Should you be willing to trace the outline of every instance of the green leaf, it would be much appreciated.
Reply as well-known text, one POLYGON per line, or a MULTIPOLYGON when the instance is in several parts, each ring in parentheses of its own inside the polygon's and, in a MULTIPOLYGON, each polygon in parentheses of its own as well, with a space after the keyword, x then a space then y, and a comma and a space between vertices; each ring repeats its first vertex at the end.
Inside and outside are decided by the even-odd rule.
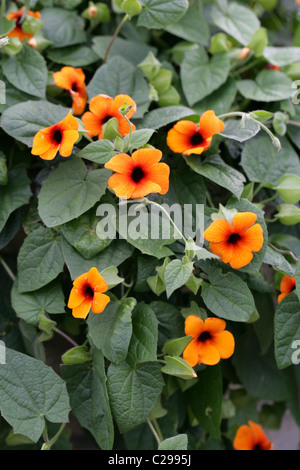
POLYGON ((226 82, 217 89, 212 93, 193 106, 194 110, 200 115, 209 109, 214 111, 216 115, 220 115, 229 112, 236 95, 237 91, 236 83, 233 78, 229 77, 226 82))
POLYGON ((274 188, 279 194, 281 199, 286 203, 293 204, 299 202, 300 198, 300 177, 294 174, 286 174, 281 176, 279 180, 279 185, 274 188))
POLYGON ((191 342, 192 338, 191 336, 185 336, 181 338, 173 338, 166 341, 163 347, 162 352, 170 356, 180 356, 183 352, 187 345, 191 342))
POLYGON ((1 203, 0 208, 0 232, 2 231, 10 215, 17 209, 28 203, 31 196, 30 181, 28 177, 24 168, 20 167, 21 168, 15 168, 10 171, 7 176, 8 179, 6 185, 0 185, 0 199, 1 203))
POLYGON ((154 129, 140 129, 142 130, 137 130, 133 132, 132 131, 131 138, 130 140, 130 134, 126 135, 124 139, 124 143, 125 147, 129 144, 129 149, 130 151, 141 148, 142 147, 146 145, 149 141, 154 133, 154 129))
POLYGON ((186 12, 189 6, 188 0, 141 0, 142 6, 143 4, 143 9, 138 19, 138 26, 143 26, 149 29, 165 29, 165 27, 169 25, 177 22, 186 12))
POLYGON ((103 164, 107 163, 116 153, 113 143, 108 140, 99 140, 91 143, 86 146, 76 154, 76 157, 82 158, 96 163, 103 164))
MULTIPOLYGON (((108 57, 108 61, 114 56, 120 56, 127 61, 134 65, 139 64, 147 55, 150 51, 154 54, 156 54, 156 48, 150 46, 142 42, 139 42, 135 40, 130 40, 117 37, 113 44, 111 48, 108 57)), ((107 48, 113 36, 104 36, 94 36, 92 49, 101 59, 104 59, 107 48)))
POLYGON ((297 206, 290 204, 282 204, 277 206, 277 212, 274 217, 278 219, 279 220, 281 224, 289 226, 291 225, 295 225, 299 223, 300 223, 300 208, 297 206))
POLYGON ((93 367, 91 368, 85 364, 73 365, 62 365, 61 369, 64 380, 65 379, 70 400, 72 412, 82 427, 88 430, 92 435, 99 446, 103 450, 112 450, 114 439, 114 427, 110 407, 107 389, 104 362, 104 358, 101 352, 95 349, 93 353, 93 367))
POLYGON ((164 277, 166 289, 167 297, 169 298, 175 290, 181 287, 188 281, 192 274, 193 270, 193 262, 185 263, 177 259, 172 261, 166 266, 165 271, 164 277))
POLYGON ((258 19, 251 9, 235 2, 229 2, 223 11, 217 6, 213 5, 211 12, 211 17, 214 25, 215 25, 246 47, 255 31, 260 27, 260 23, 258 19))
POLYGON ((89 65, 93 64, 99 60, 99 57, 91 48, 84 45, 72 45, 74 46, 69 46, 55 49, 53 48, 47 50, 47 57, 54 62, 60 64, 73 67, 85 67, 89 65))
POLYGON ((121 301, 111 301, 107 306, 102 314, 96 315, 89 315, 87 322, 89 329, 89 334, 95 346, 102 351, 103 355, 109 360, 114 363, 120 363, 124 361, 127 355, 132 333, 132 311, 136 304, 136 300, 133 298, 128 298, 121 301))
POLYGON ((46 365, 42 362, 12 349, 6 348, 6 364, 0 367, 0 403, 1 413, 4 418, 13 428, 15 433, 20 433, 35 442, 40 438, 45 426, 45 420, 55 423, 64 423, 68 422, 68 414, 70 410, 69 399, 64 381, 54 372, 52 368, 46 365))
POLYGON ((43 23, 43 34, 52 44, 52 48, 60 48, 71 45, 84 43, 86 40, 86 34, 84 30, 84 20, 78 16, 75 11, 66 10, 62 8, 45 8, 41 10, 41 14, 43 23))
POLYGON ((60 229, 66 240, 86 259, 91 259, 105 249, 113 241, 109 239, 103 240, 99 239, 96 232, 96 228, 100 218, 96 216, 96 210, 92 208, 78 217, 60 226, 60 229))
POLYGON ((161 442, 158 447, 158 450, 162 451, 177 450, 187 450, 188 442, 188 438, 187 434, 179 434, 179 435, 172 437, 166 439, 161 442))
POLYGON ((165 374, 180 378, 184 380, 189 380, 197 377, 197 375, 193 368, 183 359, 181 357, 173 356, 164 356, 164 361, 167 363, 160 370, 165 374))
POLYGON ((275 149, 269 137, 264 135, 261 135, 246 143, 242 152, 241 165, 250 181, 265 183, 267 185, 278 185, 280 177, 288 173, 300 176, 300 168, 298 155, 286 138, 281 138, 282 149, 278 151, 275 149))
POLYGON ((32 148, 33 138, 37 132, 42 129, 53 125, 65 118, 69 111, 67 108, 44 101, 27 101, 25 102, 21 102, 10 107, 2 113, 1 125, 3 129, 8 135, 32 148))
POLYGON ((289 78, 282 72, 270 70, 263 70, 256 76, 255 80, 249 80, 251 79, 237 81, 237 86, 239 91, 242 95, 245 98, 256 101, 268 102, 279 101, 291 98, 293 93, 292 80, 289 78))
POLYGON ((197 420, 201 427, 202 427, 209 433, 211 437, 220 438, 220 430, 222 414, 222 403, 223 399, 222 392, 222 375, 220 365, 206 367, 205 369, 198 373, 198 381, 188 392, 188 401, 197 420))
POLYGON ((36 325, 38 324, 40 315, 51 314, 61 314, 65 312, 65 300, 61 285, 55 281, 44 287, 38 290, 31 292, 20 293, 18 289, 18 282, 16 281, 13 286, 11 293, 11 298, 12 306, 19 318, 23 319, 27 323, 36 325))
POLYGON ((230 62, 228 56, 225 54, 214 55, 210 60, 204 48, 199 46, 199 48, 186 53, 183 61, 181 65, 181 79, 183 91, 189 105, 191 106, 198 102, 216 90, 227 81, 228 74, 230 69, 230 62), (202 80, 198 80, 200 76, 202 80))
POLYGON ((132 334, 129 346, 128 353, 127 362, 133 366, 138 363, 152 361, 156 361, 157 350, 158 328, 158 322, 154 312, 149 306, 143 303, 138 303, 132 313, 132 334))
POLYGON ((209 40, 210 36, 209 26, 202 12, 202 8, 200 6, 196 1, 193 5, 192 3, 189 8, 183 17, 178 21, 174 24, 169 25, 166 27, 166 31, 187 41, 198 43, 204 45, 208 45, 209 40))
POLYGON ((277 252, 270 247, 268 245, 267 249, 263 262, 272 266, 276 269, 290 276, 294 276, 294 269, 282 254, 277 252))
POLYGON ((187 107, 181 106, 167 106, 167 107, 155 109, 149 112, 142 121, 139 125, 139 128, 143 129, 144 128, 159 129, 178 120, 195 115, 195 111, 187 107))
POLYGON ((209 157, 205 160, 201 157, 193 155, 186 157, 184 157, 188 165, 197 173, 212 181, 218 185, 227 189, 231 192, 238 197, 240 197, 243 191, 245 179, 244 175, 237 170, 228 165, 224 163, 222 159, 217 155, 209 157))
POLYGON ((92 78, 87 87, 89 98, 91 98, 99 94, 106 94, 112 97, 114 97, 119 94, 127 94, 134 100, 137 106, 137 111, 134 116, 134 118, 141 118, 148 109, 150 102, 148 85, 144 77, 143 72, 130 63, 126 60, 119 56, 115 56, 107 63, 98 68, 92 78))
POLYGON ((108 284, 108 290, 112 289, 112 288, 121 283, 125 280, 124 279, 118 276, 118 268, 114 266, 111 266, 100 271, 100 273, 108 284))
POLYGON ((259 28, 253 35, 248 45, 248 46, 253 52, 255 57, 260 57, 262 56, 266 46, 268 42, 267 30, 264 28, 259 28))
POLYGON ((60 164, 48 177, 43 183, 38 198, 38 208, 40 216, 44 223, 49 227, 54 227, 70 221, 78 217, 95 205, 106 191, 108 179, 111 172, 104 169, 95 170, 88 172, 82 160, 76 158, 72 158, 67 161, 60 164))
POLYGON ((174 305, 170 303, 162 301, 153 301, 149 304, 151 308, 155 313, 159 323, 158 326, 158 346, 161 350, 168 339, 181 337, 184 333, 184 320, 179 309, 174 305))
POLYGON ((277 66, 282 67, 293 64, 300 61, 300 51, 299 47, 266 47, 264 51, 264 58, 272 64, 277 66))
POLYGON ((61 244, 61 237, 52 232, 50 229, 41 226, 33 230, 25 239, 18 254, 18 287, 20 293, 31 292, 39 289, 54 280, 63 269, 64 261, 62 257, 61 244))
POLYGON ((89 271, 92 267, 96 267, 100 273, 102 272, 107 268, 114 266, 118 266, 133 254, 133 247, 124 240, 113 240, 111 244, 107 248, 97 255, 89 259, 86 259, 82 256, 62 237, 62 250, 64 261, 66 264, 70 273, 71 278, 74 280, 83 273, 89 271))
POLYGON ((248 118, 245 122, 241 119, 241 120, 228 119, 225 124, 225 128, 222 132, 221 135, 226 138, 235 140, 239 142, 243 142, 252 138, 258 133, 261 129, 260 125, 254 121, 248 118))
POLYGON ((46 88, 48 75, 47 66, 45 61, 41 54, 32 47, 28 45, 24 45, 21 51, 18 55, 11 57, 5 57, 2 63, 2 69, 3 73, 9 82, 13 84, 18 90, 26 90, 27 93, 42 99, 45 99, 46 88))
POLYGON ((203 283, 201 292, 203 300, 207 308, 216 315, 225 319, 238 322, 247 322, 253 314, 255 309, 255 305, 252 293, 245 282, 240 277, 233 273, 229 272, 224 275, 220 271, 215 268, 210 270, 209 275, 210 284, 206 283, 203 283))
POLYGON ((121 364, 111 364, 108 369, 107 380, 107 385, 111 406, 115 420, 121 433, 126 432, 144 422, 156 405, 163 388, 164 383, 160 369, 160 365, 156 362, 146 362, 138 364, 133 368, 125 362, 121 364))
POLYGON ((299 341, 300 333, 300 305, 298 297, 294 294, 290 294, 281 301, 275 312, 274 327, 274 342, 276 363, 279 369, 283 369, 290 366, 295 363, 294 356, 294 342, 299 341))

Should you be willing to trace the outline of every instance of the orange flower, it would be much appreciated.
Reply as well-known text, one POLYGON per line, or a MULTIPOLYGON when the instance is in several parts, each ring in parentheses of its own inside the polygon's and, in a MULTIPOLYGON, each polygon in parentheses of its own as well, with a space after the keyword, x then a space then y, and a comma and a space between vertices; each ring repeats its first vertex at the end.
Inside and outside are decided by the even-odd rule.
POLYGON ((88 97, 86 89, 85 80, 85 74, 81 68, 76 68, 65 66, 60 71, 53 73, 54 82, 56 86, 67 90, 71 97, 73 101, 72 107, 75 115, 79 115, 84 112, 88 97))
MULTIPOLYGON (((136 112, 136 103, 127 95, 122 94, 118 95, 114 98, 101 94, 90 99, 89 107, 90 111, 86 112, 81 118, 83 122, 85 129, 88 130, 88 135, 91 137, 98 136, 98 139, 103 139, 103 126, 112 118, 116 118, 118 121, 118 131, 123 138, 130 133, 130 125, 120 111, 120 109, 126 102, 126 106, 133 106, 126 115, 129 120, 136 112)), ((134 131, 137 127, 131 123, 131 130, 134 131)))
POLYGON ((181 153, 184 155, 198 154, 199 155, 210 147, 213 135, 220 133, 224 130, 225 125, 221 120, 216 117, 214 111, 206 111, 201 116, 199 124, 186 120, 182 120, 176 123, 174 127, 168 132, 167 139, 167 144, 172 151, 176 153, 181 153))
POLYGON ((211 242, 209 246, 212 252, 221 258, 222 262, 229 263, 232 268, 237 269, 241 268, 250 263, 253 257, 253 252, 259 252, 263 245, 263 230, 260 224, 253 225, 257 219, 257 215, 251 212, 245 212, 243 213, 237 213, 233 218, 232 224, 223 219, 217 219, 205 230, 204 235, 205 239, 211 242))
POLYGON ((108 183, 109 188, 113 189, 118 197, 126 199, 131 198, 135 199, 143 197, 150 193, 155 193, 166 194, 169 188, 169 179, 170 169, 168 165, 164 163, 159 163, 162 157, 162 151, 155 149, 140 149, 132 153, 131 157, 126 154, 119 154, 113 157, 109 162, 104 165, 106 168, 116 172, 109 178, 108 183))
MULTIPOLYGON (((8 14, 7 17, 8 20, 16 20, 14 29, 7 34, 7 36, 12 37, 18 37, 20 41, 22 41, 26 38, 28 40, 34 36, 32 33, 25 33, 22 28, 21 19, 23 15, 25 10, 25 6, 24 6, 18 11, 13 11, 8 14)), ((39 12, 34 12, 30 10, 26 11, 26 15, 40 19, 41 17, 41 13, 39 12)))
POLYGON ((185 334, 193 338, 183 352, 183 358, 192 368, 197 364, 215 365, 222 359, 226 359, 232 356, 235 345, 234 338, 231 332, 225 330, 226 324, 224 320, 216 318, 206 318, 204 322, 200 317, 193 315, 189 315, 185 321, 185 334))
POLYGON ((93 313, 98 314, 102 312, 110 301, 110 297, 103 293, 107 291, 108 287, 106 282, 95 267, 93 267, 88 272, 81 275, 74 280, 72 290, 71 290, 68 302, 68 306, 72 311, 72 315, 77 318, 81 318, 85 319, 89 313, 91 308, 93 313))
POLYGON ((273 443, 270 441, 260 425, 257 424, 252 421, 248 421, 248 425, 244 425, 240 426, 236 434, 233 444, 234 450, 273 450, 273 443))
POLYGON ((45 160, 50 160, 54 159, 58 151, 62 157, 67 157, 71 155, 74 143, 78 140, 79 136, 78 129, 79 126, 77 121, 70 111, 64 119, 58 123, 50 127, 42 129, 35 135, 31 152, 34 155, 38 155, 45 160))
POLYGON ((278 303, 280 303, 284 297, 285 297, 291 293, 296 287, 296 282, 295 277, 291 277, 287 275, 286 275, 281 279, 280 290, 281 294, 278 297, 278 303))
POLYGON ((268 63, 263 67, 267 70, 271 70, 278 71, 282 70, 280 68, 280 66, 269 63, 268 63))

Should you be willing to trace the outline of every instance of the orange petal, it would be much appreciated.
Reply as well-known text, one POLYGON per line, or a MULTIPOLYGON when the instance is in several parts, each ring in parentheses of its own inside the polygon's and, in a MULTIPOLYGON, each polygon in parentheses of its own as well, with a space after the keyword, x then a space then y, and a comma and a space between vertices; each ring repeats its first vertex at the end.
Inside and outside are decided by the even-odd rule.
POLYGON ((251 421, 248 421, 249 426, 253 433, 254 434, 255 444, 260 446, 262 450, 272 450, 272 443, 268 438, 264 431, 260 425, 250 420, 251 421))
POLYGON ((217 349, 208 341, 204 342, 198 342, 198 355, 199 357, 198 364, 215 365, 219 363, 220 359, 220 355, 217 349))
POLYGON ((169 131, 167 135, 167 144, 170 149, 175 153, 182 153, 186 151, 192 147, 191 145, 190 136, 179 132, 174 128, 170 130, 169 131))
POLYGON ((210 110, 203 113, 200 119, 200 132, 204 139, 211 137, 215 134, 221 133, 224 129, 225 128, 225 124, 221 120, 217 118, 214 112, 215 111, 210 110))
POLYGON ((85 319, 88 315, 91 308, 92 302, 89 298, 87 298, 77 307, 72 310, 72 315, 76 318, 81 318, 85 319))
POLYGON ((233 442, 233 446, 235 450, 253 450, 253 449, 255 445, 255 438, 253 433, 249 426, 245 425, 241 425, 243 426, 240 426, 236 434, 233 442))
POLYGON ((62 88, 67 90, 72 89, 72 88, 74 81, 73 69, 70 67, 63 67, 61 70, 52 74, 54 82, 54 83, 57 87, 62 88))
POLYGON ((131 198, 136 199, 138 199, 144 197, 149 194, 154 193, 158 193, 161 191, 161 187, 157 184, 151 181, 146 179, 147 180, 143 180, 140 182, 135 184, 135 186, 134 190, 131 195, 131 198))
POLYGON ((289 294, 287 293, 283 293, 279 295, 278 298, 278 303, 280 303, 283 299, 284 298, 289 294))
POLYGON ((234 352, 235 344, 234 338, 231 332, 230 332, 226 330, 226 331, 221 332, 213 336, 212 343, 218 351, 220 356, 222 359, 226 359, 232 356, 234 352))
POLYGON ((89 270, 87 278, 88 285, 96 292, 101 293, 107 291, 108 287, 107 283, 98 271, 97 268, 94 267, 89 270))
POLYGON ((136 126, 133 124, 131 122, 129 126, 129 124, 127 120, 122 116, 117 114, 118 115, 112 115, 118 119, 118 131, 122 137, 124 137, 130 133, 130 128, 131 126, 131 130, 133 133, 136 129, 136 126))
POLYGON ((190 155, 194 154, 196 155, 200 155, 209 148, 212 138, 207 138, 209 139, 204 140, 200 146, 196 146, 187 150, 183 152, 183 155, 190 155))
POLYGON ((260 251, 264 243, 263 232, 261 225, 257 224, 255 224, 246 231, 242 238, 241 243, 246 245, 251 251, 256 252, 260 251))
POLYGON ((183 353, 183 359, 192 367, 194 367, 198 362, 198 341, 195 339, 191 341, 184 350, 183 353))
POLYGON ((55 145, 54 144, 51 148, 44 152, 45 153, 40 154, 40 158, 44 159, 45 160, 53 160, 55 157, 59 149, 59 144, 55 145))
POLYGON ((88 112, 84 113, 81 119, 83 123, 84 127, 88 132, 89 137, 99 136, 99 138, 102 138, 103 133, 102 128, 102 122, 100 118, 96 115, 91 112, 87 111, 88 112))
POLYGON ((222 242, 214 243, 216 242, 211 242, 209 246, 210 250, 216 255, 220 257, 222 262, 227 263, 231 261, 233 254, 233 245, 226 242, 222 242))
POLYGON ((77 132, 79 128, 79 124, 77 120, 73 115, 71 111, 69 111, 68 115, 55 126, 58 126, 62 132, 69 130, 77 130, 77 132))
POLYGON ((241 235, 250 227, 255 223, 257 219, 257 215, 255 213, 249 212, 241 212, 236 214, 233 218, 232 225, 232 233, 236 233, 240 235, 241 235))
POLYGON ((113 99, 107 95, 101 94, 100 94, 90 99, 89 107, 90 111, 98 116, 102 119, 103 119, 108 116, 111 115, 111 108, 113 101, 113 99))
POLYGON ((106 168, 121 174, 127 175, 131 175, 132 171, 135 166, 133 159, 128 155, 123 153, 116 155, 109 160, 104 166, 106 168))
POLYGON ((92 304, 92 309, 93 313, 98 314, 103 312, 107 305, 110 301, 110 297, 104 294, 97 292, 94 295, 93 301, 92 304))
POLYGON ((74 280, 73 285, 75 287, 78 289, 84 289, 86 287, 87 283, 88 273, 83 273, 83 274, 79 276, 74 280))
POLYGON ((209 317, 211 318, 206 318, 204 322, 205 326, 205 330, 212 334, 212 335, 218 333, 222 332, 225 328, 226 326, 226 322, 222 319, 217 318, 213 317, 209 317))
POLYGON ((201 333, 205 330, 205 325, 202 319, 199 317, 195 315, 190 315, 186 318, 185 323, 185 332, 186 336, 191 336, 194 338, 198 338, 201 333))
POLYGON ((140 166, 144 171, 145 171, 155 165, 160 161, 162 157, 162 153, 160 150, 156 149, 139 149, 132 153, 132 158, 136 165, 140 166))
POLYGON ((295 277, 291 277, 286 275, 281 279, 280 287, 280 291, 283 293, 290 293, 295 287, 296 282, 295 277))
POLYGON ((228 221, 224 219, 216 219, 204 232, 204 238, 209 241, 212 242, 220 242, 227 241, 231 233, 231 229, 230 225, 228 221))
POLYGON ((147 178, 148 178, 154 183, 158 184, 161 188, 159 192, 161 194, 165 194, 168 192, 169 188, 169 181, 170 169, 168 165, 164 163, 159 163, 155 165, 147 172, 147 178))
POLYGON ((114 114, 118 113, 120 108, 126 103, 126 106, 132 106, 131 110, 126 114, 126 117, 130 119, 135 113, 137 108, 135 101, 129 96, 125 94, 119 94, 113 100, 111 108, 114 114))
POLYGON ((117 197, 127 199, 131 198, 132 193, 135 189, 135 184, 128 176, 121 174, 115 173, 109 178, 108 183, 108 188, 113 189, 117 197))
POLYGON ((84 111, 86 106, 87 100, 87 93, 84 89, 81 93, 71 93, 72 99, 73 100, 72 107, 73 111, 75 115, 81 115, 84 111))
POLYGON ((253 257, 253 253, 246 247, 239 243, 238 243, 234 245, 233 246, 232 259, 229 261, 230 265, 233 269, 239 269, 247 265, 252 261, 253 257))
POLYGON ((71 309, 75 308, 82 304, 86 297, 83 290, 73 287, 70 293, 69 299, 68 302, 68 307, 71 309))
POLYGON ((72 154, 74 143, 78 140, 79 136, 79 135, 78 131, 74 130, 68 130, 63 132, 63 134, 62 141, 60 145, 59 150, 61 156, 66 157, 70 156, 72 154))
POLYGON ((31 152, 34 155, 39 155, 45 152, 51 148, 53 144, 50 136, 48 132, 43 132, 46 130, 40 130, 34 137, 33 142, 33 146, 31 152))

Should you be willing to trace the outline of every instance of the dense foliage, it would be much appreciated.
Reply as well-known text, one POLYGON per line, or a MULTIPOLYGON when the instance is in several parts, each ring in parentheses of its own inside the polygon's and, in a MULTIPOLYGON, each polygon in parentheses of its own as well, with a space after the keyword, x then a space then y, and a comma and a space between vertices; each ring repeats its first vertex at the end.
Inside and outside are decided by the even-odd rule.
POLYGON ((68 423, 74 419, 100 450, 123 449, 228 450, 245 446, 272 448, 264 432, 280 428, 286 410, 300 427, 299 389, 300 381, 300 238, 300 113, 299 109, 300 59, 300 5, 293 0, 107 0, 97 4, 83 0, 54 0, 2 1, 0 25, 0 109, 1 117, 0 186, 0 410, 0 449, 72 449, 72 427, 68 423), (187 213, 194 226, 188 234, 178 222, 187 213), (168 211, 169 207, 177 208, 177 218, 168 211), (116 233, 107 237, 108 228, 116 233))

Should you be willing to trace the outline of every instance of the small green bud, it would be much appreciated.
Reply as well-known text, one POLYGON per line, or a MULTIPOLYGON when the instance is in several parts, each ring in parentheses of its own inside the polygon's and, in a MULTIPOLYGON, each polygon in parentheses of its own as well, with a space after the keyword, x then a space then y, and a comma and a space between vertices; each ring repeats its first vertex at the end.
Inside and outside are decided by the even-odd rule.
POLYGON ((62 359, 63 363, 68 365, 73 364, 83 364, 90 361, 91 359, 88 349, 86 346, 78 346, 69 350, 65 353, 62 355, 62 359))
POLYGON ((4 53, 2 54, 6 54, 9 56, 14 56, 18 54, 22 49, 23 46, 21 41, 16 37, 10 37, 9 40, 8 44, 3 46, 0 51, 4 53))
POLYGON ((142 7, 138 0, 124 0, 122 4, 121 5, 121 9, 131 17, 139 15, 142 9, 142 7))
POLYGON ((295 205, 287 204, 283 204, 279 206, 278 207, 278 213, 274 216, 284 225, 289 225, 287 226, 294 225, 300 223, 300 208, 296 207, 295 205))

